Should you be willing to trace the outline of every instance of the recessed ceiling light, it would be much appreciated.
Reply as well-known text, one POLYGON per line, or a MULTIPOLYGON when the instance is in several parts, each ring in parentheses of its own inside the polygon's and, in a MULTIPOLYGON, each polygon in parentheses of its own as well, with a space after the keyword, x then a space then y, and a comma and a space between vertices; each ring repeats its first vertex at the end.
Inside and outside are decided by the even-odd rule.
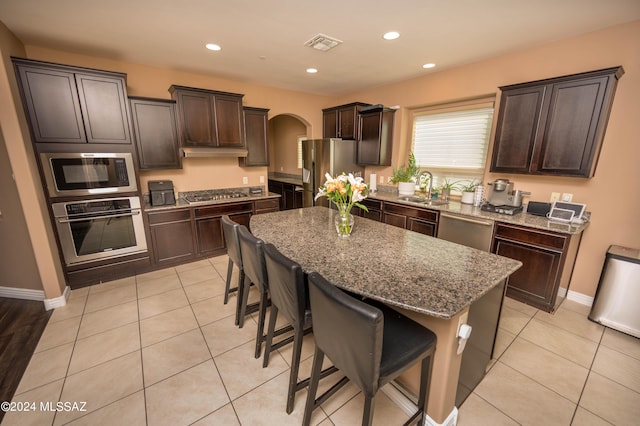
POLYGON ((427 63, 422 66, 422 67, 426 69, 431 68, 433 68, 437 65, 433 63, 427 63))
POLYGON ((305 72, 312 74, 316 73, 319 71, 315 68, 309 68, 305 70, 307 71, 305 72))
POLYGON ((390 32, 388 32, 383 35, 383 38, 387 40, 393 40, 399 38, 400 34, 398 32, 392 31, 390 32))
POLYGON ((221 49, 221 47, 219 45, 211 43, 209 43, 205 45, 206 48, 213 51, 220 51, 221 49))

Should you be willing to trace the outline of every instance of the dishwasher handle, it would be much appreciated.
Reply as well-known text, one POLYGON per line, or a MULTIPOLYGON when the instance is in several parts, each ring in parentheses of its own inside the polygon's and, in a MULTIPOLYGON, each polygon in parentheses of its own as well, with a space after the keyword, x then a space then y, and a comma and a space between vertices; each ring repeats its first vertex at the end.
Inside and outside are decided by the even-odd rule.
POLYGON ((493 221, 486 221, 475 219, 473 219, 461 216, 453 215, 442 212, 440 214, 441 218, 442 217, 463 221, 475 224, 487 226, 493 226, 493 221))

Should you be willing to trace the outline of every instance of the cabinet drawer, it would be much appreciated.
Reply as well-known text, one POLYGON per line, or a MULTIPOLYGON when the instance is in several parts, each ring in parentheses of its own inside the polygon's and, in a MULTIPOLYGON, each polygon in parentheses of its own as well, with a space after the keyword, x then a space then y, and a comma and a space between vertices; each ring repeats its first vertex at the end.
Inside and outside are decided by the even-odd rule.
POLYGON ((553 233, 551 232, 528 229, 497 222, 496 224, 495 237, 520 242, 527 244, 544 247, 560 251, 564 249, 569 236, 568 235, 553 233))
POLYGON ((254 201, 255 212, 256 211, 261 210, 272 209, 276 209, 276 211, 279 207, 279 199, 267 199, 265 200, 258 200, 254 201))
POLYGON ((149 223, 151 225, 163 223, 183 221, 190 220, 190 210, 175 210, 159 212, 155 213, 153 212, 147 214, 149 223))
POLYGON ((398 204, 390 203, 385 202, 384 207, 385 213, 391 213, 398 214, 434 222, 437 222, 438 218, 438 212, 430 210, 417 208, 398 204))
POLYGON ((208 217, 219 216, 232 214, 234 213, 247 212, 251 213, 253 210, 253 202, 242 202, 244 203, 225 204, 195 208, 195 218, 208 217))
POLYGON ((369 198, 362 200, 360 203, 364 205, 370 210, 382 210, 382 201, 378 200, 368 199, 369 198))

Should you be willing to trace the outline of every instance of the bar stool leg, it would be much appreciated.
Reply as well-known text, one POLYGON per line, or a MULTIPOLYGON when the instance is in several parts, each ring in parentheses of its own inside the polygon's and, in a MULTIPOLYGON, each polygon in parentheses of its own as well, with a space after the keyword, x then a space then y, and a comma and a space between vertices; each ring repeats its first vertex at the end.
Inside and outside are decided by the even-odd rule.
POLYGON ((228 302, 229 295, 230 291, 231 280, 233 271, 233 265, 234 267, 233 261, 229 257, 228 263, 227 274, 225 286, 225 291, 223 304, 224 302, 225 306, 228 302))
POLYGON ((316 347, 312 367, 307 398, 302 425, 305 426, 309 426, 313 410, 316 408, 316 402, 315 400, 323 362, 324 358, 324 353, 316 347))
POLYGON ((262 343, 265 339, 264 334, 264 326, 266 317, 266 313, 268 294, 266 289, 262 288, 260 290, 261 292, 259 306, 258 329, 257 331, 256 340, 255 357, 256 359, 260 357, 262 343))
POLYGON ((265 343, 265 351, 263 359, 263 368, 266 368, 268 366, 271 350, 275 328, 278 313, 278 309, 273 303, 271 307, 270 314, 267 335, 265 343))
POLYGON ((289 414, 293 411, 295 400, 295 396, 298 386, 298 374, 300 362, 302 346, 304 334, 303 330, 295 330, 295 333, 293 345, 293 352, 291 369, 290 374, 288 394, 286 410, 287 414, 289 414))
POLYGON ((241 297, 238 297, 238 302, 237 311, 239 315, 237 323, 239 328, 243 328, 246 314, 248 299, 250 288, 251 283, 246 275, 243 281, 242 288, 241 297))

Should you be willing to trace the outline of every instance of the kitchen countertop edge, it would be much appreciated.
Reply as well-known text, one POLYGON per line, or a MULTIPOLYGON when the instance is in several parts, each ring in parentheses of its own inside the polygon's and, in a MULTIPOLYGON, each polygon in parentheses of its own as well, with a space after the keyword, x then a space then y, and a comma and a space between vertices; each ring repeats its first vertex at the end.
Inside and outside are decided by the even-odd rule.
POLYGON ((276 199, 281 197, 280 194, 269 192, 270 193, 259 195, 252 195, 240 198, 230 198, 218 200, 214 200, 207 202, 195 204, 190 204, 181 197, 177 200, 175 205, 161 206, 152 206, 148 203, 144 203, 143 212, 150 212, 170 210, 184 208, 199 207, 225 204, 241 202, 262 200, 265 199, 276 199))

